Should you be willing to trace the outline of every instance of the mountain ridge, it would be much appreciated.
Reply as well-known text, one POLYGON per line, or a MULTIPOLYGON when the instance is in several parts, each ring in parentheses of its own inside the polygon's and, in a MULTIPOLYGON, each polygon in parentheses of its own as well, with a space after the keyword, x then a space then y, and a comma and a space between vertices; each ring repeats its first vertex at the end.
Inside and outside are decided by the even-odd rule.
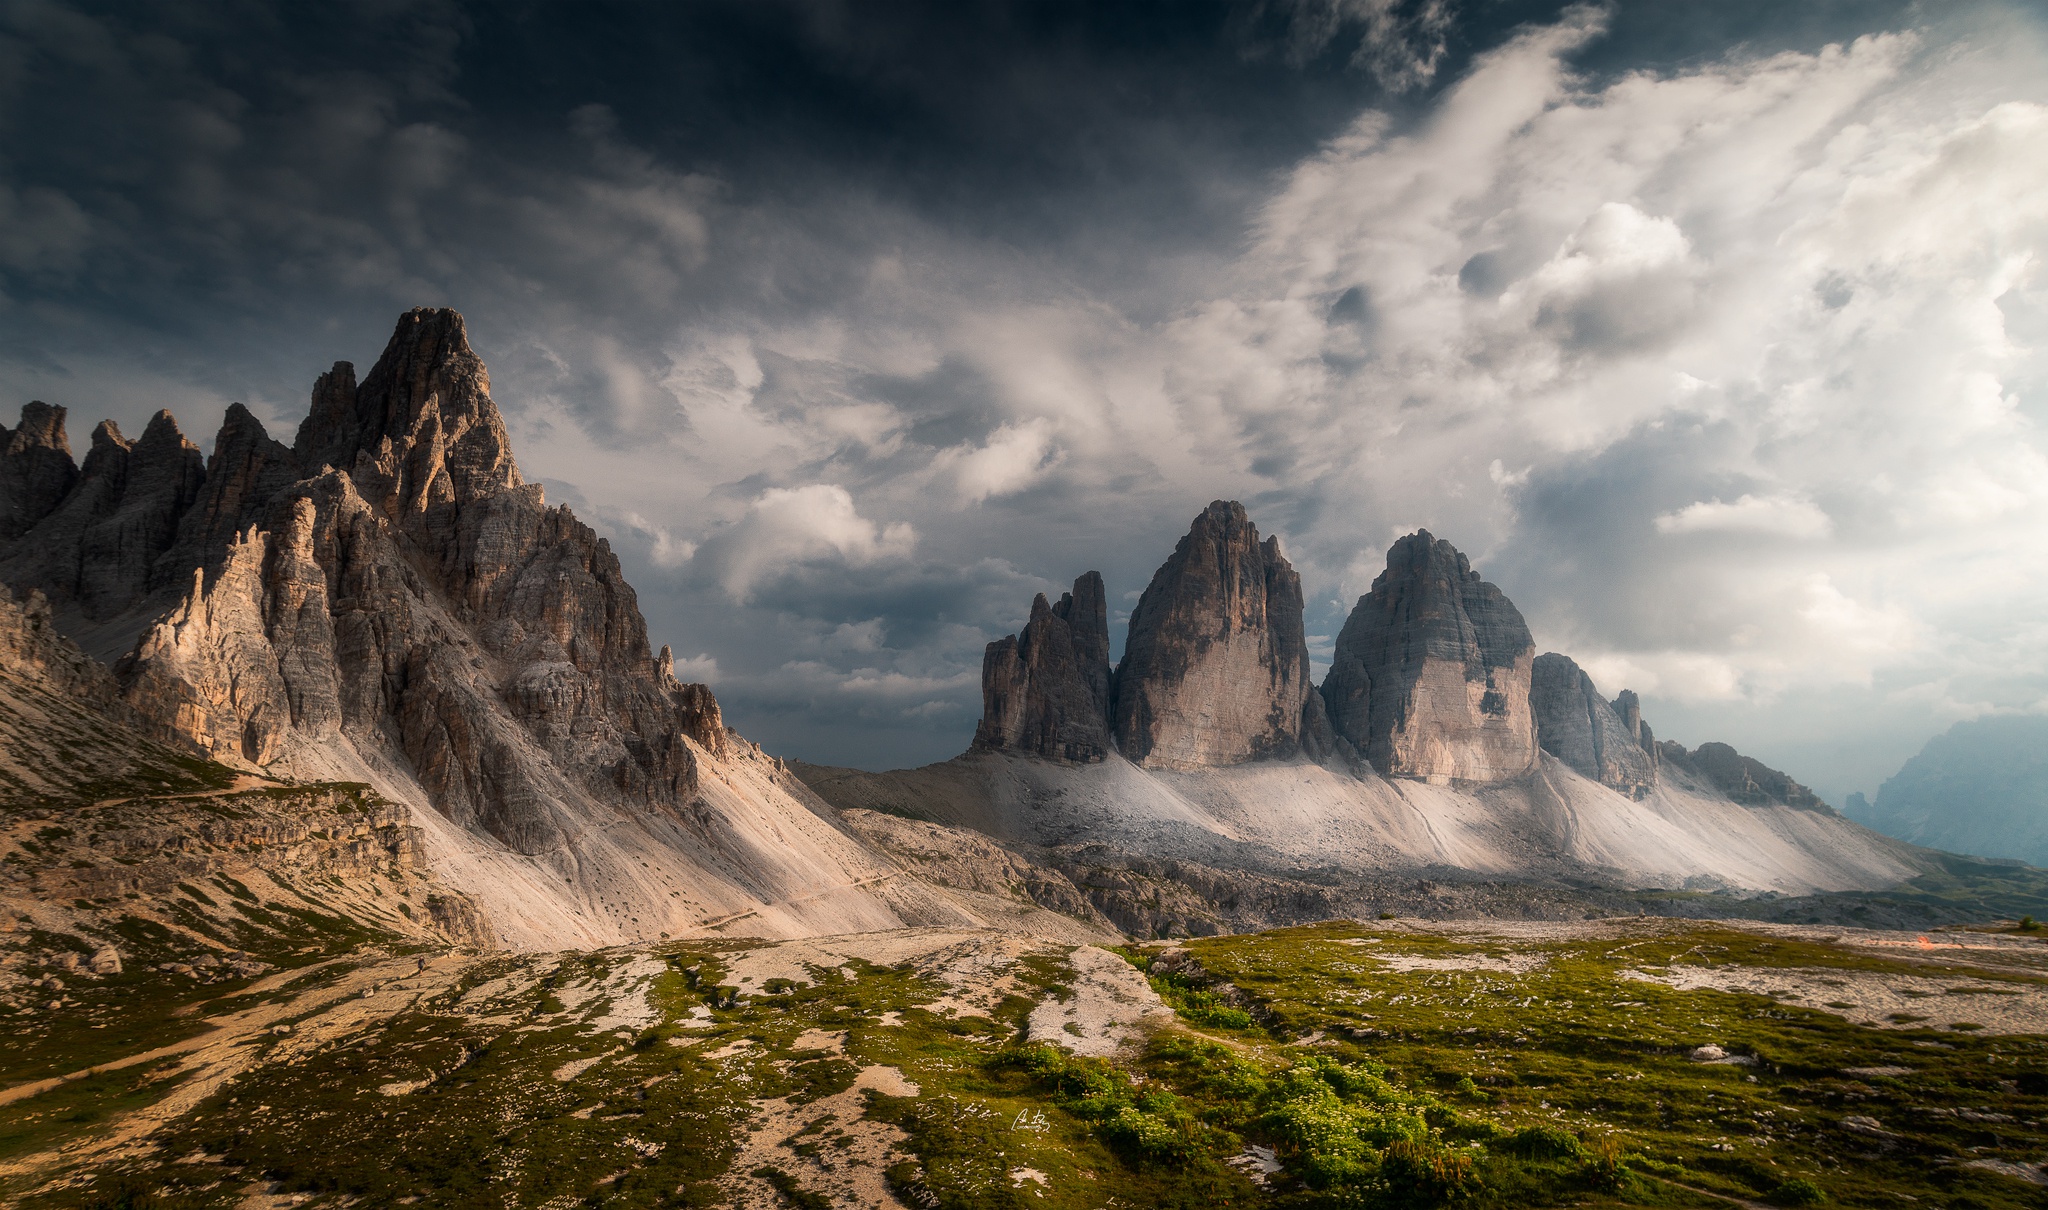
POLYGON ((1103 578, 1086 571, 1057 603, 1036 597, 1024 630, 987 646, 982 717, 969 752, 939 770, 856 776, 806 766, 803 777, 729 728, 709 687, 678 682, 669 648, 652 651, 636 597, 607 541, 523 477, 460 314, 423 307, 405 313, 368 374, 340 361, 314 380, 307 413, 287 446, 238 403, 227 408, 208 459, 163 411, 134 443, 103 423, 83 468, 71 461, 62 408, 30 403, 0 454, 0 577, 102 661, 98 693, 156 741, 273 782, 362 784, 406 812, 431 875, 471 896, 493 944, 545 949, 723 932, 784 936, 930 925, 1019 927, 1066 935, 1284 922, 1365 902, 1330 885, 1410 878, 1791 894, 1890 885, 1916 869, 1912 853, 1836 819, 1793 780, 1717 744, 1690 751, 1653 736, 1630 692, 1608 701, 1565 656, 1537 655, 1522 616, 1452 545, 1423 531, 1400 539, 1338 639, 1338 662, 1320 687, 1310 677, 1299 574, 1238 501, 1204 508, 1140 597, 1122 658, 1111 667, 1103 578))

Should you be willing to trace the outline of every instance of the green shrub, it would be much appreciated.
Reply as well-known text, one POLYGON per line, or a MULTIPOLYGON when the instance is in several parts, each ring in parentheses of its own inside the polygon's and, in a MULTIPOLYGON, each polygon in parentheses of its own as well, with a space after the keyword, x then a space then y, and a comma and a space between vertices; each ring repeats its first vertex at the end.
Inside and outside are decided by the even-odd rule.
POLYGON ((1783 1206, 1809 1206, 1821 1204, 1826 1201, 1825 1193, 1813 1182, 1805 1178, 1793 1178, 1778 1185, 1769 1196, 1770 1202, 1783 1206))
POLYGON ((1509 1154, 1528 1159, 1554 1160, 1583 1158, 1586 1150, 1580 1140, 1570 1133, 1559 1128, 1547 1126, 1531 1126, 1513 1133, 1500 1142, 1499 1149, 1509 1154))
POLYGON ((1401 1139, 1388 1146, 1381 1162, 1381 1174, 1389 1192, 1397 1203, 1415 1206, 1436 1206, 1459 1200, 1475 1192, 1478 1186, 1471 1155, 1450 1150, 1432 1141, 1401 1139))

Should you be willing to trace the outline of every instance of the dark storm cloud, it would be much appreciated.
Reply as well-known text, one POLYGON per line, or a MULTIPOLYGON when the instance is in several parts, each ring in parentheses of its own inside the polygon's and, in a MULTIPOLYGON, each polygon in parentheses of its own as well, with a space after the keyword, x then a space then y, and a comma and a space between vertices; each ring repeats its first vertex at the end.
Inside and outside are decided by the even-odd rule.
POLYGON ((2017 341, 2046 330, 2036 285, 1996 256, 2037 247, 2026 182, 1997 175, 2033 147, 2030 110, 1986 118, 1998 100, 2026 100, 2034 23, 1991 4, 1949 22, 1902 3, 1660 5, 1418 0, 1089 3, 69 4, 7 1, 0 22, 0 383, 129 426, 168 403, 203 442, 230 397, 289 432, 314 374, 336 358, 368 363, 400 308, 443 303, 464 310, 528 473, 614 538, 651 623, 747 733, 788 754, 878 765, 946 757, 972 733, 981 646, 1092 567, 1124 610, 1208 499, 1241 497, 1304 571, 1313 634, 1332 634, 1396 533, 1425 524, 1474 553, 1557 644, 1662 699, 1760 711, 1816 683, 1920 698, 1923 713, 2012 705, 2042 678, 1934 684, 1927 667, 2032 666, 2001 655, 2032 586, 1998 578, 1992 552, 2038 529, 2028 416, 2047 371, 2003 347, 1970 297, 1928 283, 1973 282, 2017 341), (1938 524, 1976 532, 1968 579, 1999 602, 1978 610, 1896 588, 1930 560, 1938 524), (1943 159, 1975 209, 1907 181, 1883 150, 1943 159))

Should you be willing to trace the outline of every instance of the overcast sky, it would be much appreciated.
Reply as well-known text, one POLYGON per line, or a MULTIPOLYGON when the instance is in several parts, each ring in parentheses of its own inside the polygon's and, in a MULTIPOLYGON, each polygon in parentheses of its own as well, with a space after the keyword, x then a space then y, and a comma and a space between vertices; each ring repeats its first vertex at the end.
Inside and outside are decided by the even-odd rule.
POLYGON ((1301 570, 1318 657, 1398 535, 1422 526, 1457 545, 1524 610, 1540 646, 1577 657, 1609 695, 1631 686, 1665 739, 1729 741, 1842 801, 1963 716, 2048 708, 2048 23, 2033 4, 1292 0, 1257 3, 443 3, 94 5, 0 0, 0 402, 68 406, 75 445, 102 415, 131 432, 166 405, 203 446, 236 399, 289 441, 315 375, 337 359, 368 369, 401 309, 427 303, 464 311, 527 476, 614 540, 658 642, 718 691, 729 721, 779 755, 878 768, 947 758, 972 736, 982 647, 1088 568, 1101 570, 1122 612, 1210 499, 1240 498, 1301 570))

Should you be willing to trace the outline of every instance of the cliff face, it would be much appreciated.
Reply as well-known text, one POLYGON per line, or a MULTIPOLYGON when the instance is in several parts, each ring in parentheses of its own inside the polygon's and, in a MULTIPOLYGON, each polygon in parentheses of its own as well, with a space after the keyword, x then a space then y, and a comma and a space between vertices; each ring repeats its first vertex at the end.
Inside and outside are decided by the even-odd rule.
POLYGON ((1075 762, 1100 762, 1110 753, 1109 710, 1110 673, 1106 601, 1101 576, 1092 570, 1079 578, 1057 604, 1049 604, 1043 594, 1036 597, 1024 631, 987 645, 983 671, 984 710, 972 745, 978 750, 1016 752, 1075 762))
POLYGON ((1600 696, 1590 677, 1566 656, 1548 652, 1533 661, 1530 699, 1540 747, 1585 776, 1638 800, 1648 795, 1656 780, 1653 752, 1638 736, 1647 733, 1634 693, 1626 690, 1613 705, 1600 696))
POLYGON ((320 377, 292 448, 272 439, 244 408, 230 408, 207 469, 165 413, 133 447, 105 425, 85 469, 63 499, 18 540, 0 547, 0 580, 49 592, 64 616, 92 623, 114 615, 138 637, 116 668, 124 701, 180 742, 209 756, 286 776, 367 781, 436 812, 444 859, 488 865, 500 901, 487 905, 514 944, 599 944, 748 915, 759 932, 888 927, 903 919, 864 887, 885 867, 805 807, 801 788, 773 761, 725 729, 708 688, 677 683, 668 651, 652 652, 636 599, 606 541, 521 479, 484 370, 455 311, 420 309, 403 315, 383 355, 359 384, 348 362, 320 377))
POLYGON ((1664 760, 1696 772, 1737 803, 1754 806, 1775 804, 1832 815, 1834 810, 1810 790, 1787 775, 1739 752, 1726 743, 1708 742, 1689 752, 1681 745, 1664 741, 1660 746, 1660 754, 1664 760))
POLYGON ((10 431, 0 424, 0 542, 9 541, 28 531, 58 506, 76 483, 79 474, 65 434, 66 409, 33 400, 23 410, 19 427, 10 431))
POLYGON ((1529 697, 1534 658, 1533 641, 1521 615, 1496 587, 1484 581, 1450 544, 1421 531, 1397 541, 1389 551, 1387 568, 1357 604, 1338 637, 1322 693, 1333 728, 1385 775, 1448 781, 1496 782, 1524 776, 1535 767, 1537 744, 1529 697))
POLYGON ((1115 674, 1113 729, 1123 755, 1139 765, 1169 768, 1200 768, 1328 750, 1328 728, 1311 681, 1303 628, 1303 601, 1298 575, 1280 552, 1277 539, 1260 540, 1241 503, 1216 501, 1201 514, 1147 587, 1132 615, 1126 653, 1115 674))
MULTIPOLYGON (((159 411, 137 441, 130 443, 110 421, 96 426, 85 464, 62 499, 15 540, 0 558, 0 579, 18 587, 40 589, 60 608, 67 607, 98 623, 137 609, 168 576, 160 561, 176 540, 180 520, 198 496, 206 476, 200 450, 182 434, 169 411, 159 411)), ((57 448, 64 448, 59 426, 57 448)))

